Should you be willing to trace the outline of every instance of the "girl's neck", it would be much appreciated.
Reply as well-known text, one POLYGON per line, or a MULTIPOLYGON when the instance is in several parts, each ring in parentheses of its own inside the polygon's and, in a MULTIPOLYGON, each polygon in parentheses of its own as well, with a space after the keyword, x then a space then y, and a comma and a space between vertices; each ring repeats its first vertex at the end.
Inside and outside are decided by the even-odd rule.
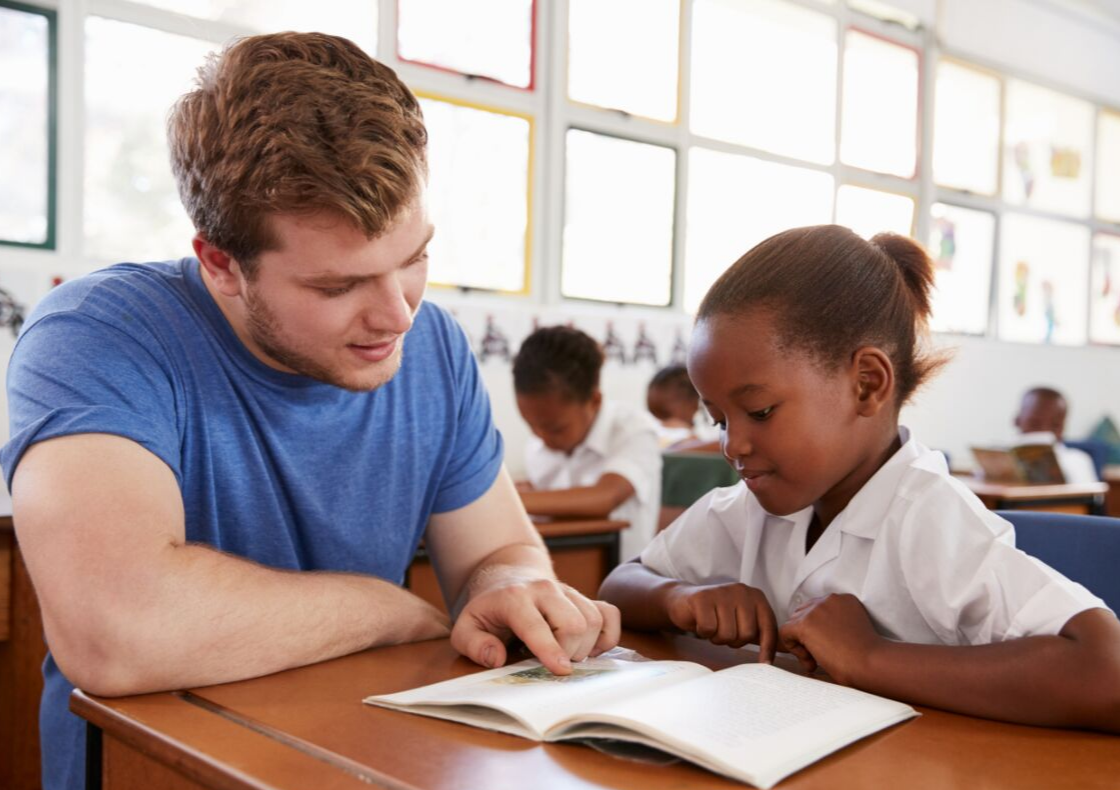
POLYGON ((901 447, 901 440, 896 423, 873 446, 872 450, 864 455, 861 461, 853 468, 849 474, 813 505, 814 512, 806 536, 806 551, 807 553, 831 523, 870 479, 901 447))

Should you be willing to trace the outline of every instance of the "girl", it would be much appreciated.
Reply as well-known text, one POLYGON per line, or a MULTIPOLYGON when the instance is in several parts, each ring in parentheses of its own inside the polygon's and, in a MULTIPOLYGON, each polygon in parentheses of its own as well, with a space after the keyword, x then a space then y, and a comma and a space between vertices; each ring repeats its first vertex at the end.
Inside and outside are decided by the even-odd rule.
POLYGON ((525 467, 528 483, 519 485, 523 502, 529 514, 562 517, 612 517, 630 522, 621 537, 621 554, 626 560, 637 555, 653 537, 660 503, 661 459, 653 417, 641 409, 603 399, 599 386, 600 371, 604 361, 603 351, 596 341, 578 329, 561 325, 539 328, 525 339, 513 363, 513 376, 517 407, 535 437, 526 444, 525 467))
POLYGON ((715 490, 694 505, 635 560, 616 569, 604 583, 600 595, 620 607, 625 628, 689 630, 718 644, 758 643, 761 661, 771 662, 776 649, 790 650, 810 672, 819 665, 836 680, 880 695, 969 714, 1038 725, 1091 727, 1120 733, 1120 623, 1096 596, 1014 547, 1014 530, 948 474, 942 454, 927 449, 898 424, 899 408, 945 359, 921 350, 933 278, 931 261, 914 241, 884 233, 868 242, 839 226, 819 226, 782 232, 752 249, 717 280, 699 309, 689 355, 689 373, 709 413, 722 430, 722 450, 745 484, 715 490))

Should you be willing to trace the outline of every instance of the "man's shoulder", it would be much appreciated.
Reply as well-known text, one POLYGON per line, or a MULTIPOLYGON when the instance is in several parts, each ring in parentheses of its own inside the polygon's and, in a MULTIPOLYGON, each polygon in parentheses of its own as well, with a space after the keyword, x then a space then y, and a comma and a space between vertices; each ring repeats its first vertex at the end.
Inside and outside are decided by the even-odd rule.
POLYGON ((33 310, 24 327, 25 332, 48 318, 63 316, 82 316, 110 324, 129 323, 136 313, 149 312, 166 315, 168 305, 180 300, 186 288, 185 280, 191 259, 176 261, 138 264, 134 263, 118 264, 63 283, 50 291, 33 310))

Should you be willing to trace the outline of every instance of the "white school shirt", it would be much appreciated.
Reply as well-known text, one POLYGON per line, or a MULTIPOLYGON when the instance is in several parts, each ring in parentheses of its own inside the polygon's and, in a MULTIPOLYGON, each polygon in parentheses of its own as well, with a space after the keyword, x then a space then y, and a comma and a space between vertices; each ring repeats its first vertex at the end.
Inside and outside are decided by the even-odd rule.
POLYGON ((661 458, 655 419, 646 410, 604 400, 587 437, 570 455, 550 449, 535 435, 526 443, 524 472, 535 489, 548 490, 593 486, 604 474, 613 473, 625 477, 636 493, 611 512, 611 518, 626 520, 631 525, 621 533, 621 562, 634 557, 648 544, 655 531, 660 506, 661 458))
POLYGON ((804 601, 834 593, 852 593, 862 602, 879 633, 889 638, 912 643, 958 645, 991 643, 1030 635, 1056 635, 1070 618, 1087 609, 1108 607, 1088 590, 1015 548, 1013 525, 986 509, 977 497, 949 474, 943 455, 914 441, 905 427, 900 429, 902 448, 865 484, 806 554, 804 547, 812 507, 784 517, 767 513, 743 483, 709 492, 660 535, 642 552, 641 561, 657 573, 696 584, 740 581, 764 592, 780 624, 804 601))

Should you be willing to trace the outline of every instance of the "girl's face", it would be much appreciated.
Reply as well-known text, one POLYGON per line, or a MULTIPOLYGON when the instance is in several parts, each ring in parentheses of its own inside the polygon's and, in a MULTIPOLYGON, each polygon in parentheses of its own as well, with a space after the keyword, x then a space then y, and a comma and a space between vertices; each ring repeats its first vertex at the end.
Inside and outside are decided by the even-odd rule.
POLYGON ((756 309, 741 316, 718 316, 700 321, 693 333, 688 362, 689 374, 713 420, 721 426, 721 444, 724 455, 768 513, 785 516, 813 505, 823 525, 827 525, 889 456, 887 451, 898 437, 892 409, 882 409, 884 389, 888 403, 893 382, 889 360, 877 349, 860 349, 850 363, 830 371, 803 352, 778 347, 770 311, 756 309))
POLYGON ((531 430, 549 449, 569 454, 585 440, 597 416, 601 403, 602 395, 597 389, 587 401, 572 400, 557 392, 548 392, 537 394, 516 393, 516 400, 519 411, 531 430))

